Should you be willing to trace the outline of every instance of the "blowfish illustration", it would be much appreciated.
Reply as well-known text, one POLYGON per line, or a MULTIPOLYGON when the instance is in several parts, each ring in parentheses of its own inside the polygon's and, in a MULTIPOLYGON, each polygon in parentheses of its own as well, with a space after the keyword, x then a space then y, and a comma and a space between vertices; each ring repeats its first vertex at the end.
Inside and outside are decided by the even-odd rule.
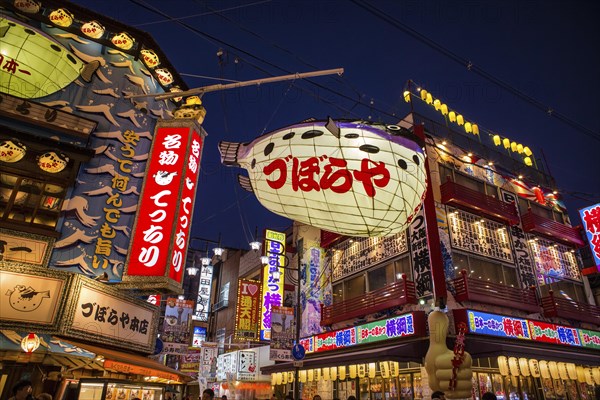
POLYGON ((427 186, 425 163, 424 143, 411 132, 396 125, 384 125, 361 121, 335 121, 331 119, 327 121, 310 121, 282 128, 261 136, 249 143, 220 142, 219 148, 223 165, 243 167, 248 171, 249 177, 240 176, 238 180, 245 189, 253 191, 263 206, 279 215, 326 230, 349 236, 385 236, 397 233, 405 229, 420 208, 427 186))
POLYGON ((16 285, 13 290, 8 290, 5 295, 9 296, 9 303, 14 310, 25 312, 30 312, 37 309, 45 298, 50 298, 50 292, 48 291, 39 292, 34 290, 31 286, 27 287, 23 285, 16 285))

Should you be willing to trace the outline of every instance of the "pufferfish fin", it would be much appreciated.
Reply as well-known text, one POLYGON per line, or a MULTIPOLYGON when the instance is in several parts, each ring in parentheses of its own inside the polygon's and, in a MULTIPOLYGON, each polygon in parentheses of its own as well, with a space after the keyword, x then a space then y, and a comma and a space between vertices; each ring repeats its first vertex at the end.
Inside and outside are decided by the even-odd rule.
POLYGON ((249 177, 242 175, 239 174, 238 177, 238 181, 241 187, 245 190, 252 193, 254 192, 251 182, 249 178, 249 177))
POLYGON ((325 123, 325 128, 332 133, 335 137, 339 139, 341 135, 341 130, 337 125, 334 120, 330 117, 328 117, 328 120, 326 124, 325 123))
POLYGON ((238 152, 242 143, 234 142, 220 141, 218 147, 219 145, 219 151, 221 155, 221 161, 223 165, 230 166, 235 166, 239 167, 240 165, 238 162, 238 152))
POLYGON ((308 118, 299 122, 300 123, 308 123, 318 121, 313 117, 309 117, 311 118, 308 118))

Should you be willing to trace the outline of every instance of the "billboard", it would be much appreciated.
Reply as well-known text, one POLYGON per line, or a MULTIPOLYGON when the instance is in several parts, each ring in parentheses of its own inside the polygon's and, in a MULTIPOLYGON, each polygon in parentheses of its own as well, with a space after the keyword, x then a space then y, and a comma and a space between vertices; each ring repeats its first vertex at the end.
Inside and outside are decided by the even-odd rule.
POLYGON ((268 257, 269 261, 263 268, 262 305, 261 309, 260 340, 271 340, 271 310, 273 306, 283 306, 284 284, 284 268, 279 268, 286 265, 285 247, 286 237, 285 233, 278 232, 266 229, 265 236, 264 254, 268 257))
POLYGON ((258 340, 258 329, 259 317, 258 310, 260 309, 259 304, 261 297, 261 287, 259 281, 244 279, 239 279, 238 284, 238 291, 236 309, 235 330, 234 335, 235 339, 244 340, 258 340))
POLYGON ((269 359, 276 361, 291 361, 292 357, 291 350, 293 346, 296 334, 296 324, 293 307, 273 306, 271 312, 271 342, 270 346, 269 359))
POLYGON ((600 272, 600 203, 579 210, 586 235, 590 244, 592 254, 598 271, 600 272))
POLYGON ((211 265, 202 265, 200 269, 200 278, 196 304, 196 308, 192 317, 193 320, 204 322, 208 322, 208 318, 210 310, 210 298, 212 286, 213 266, 211 265))

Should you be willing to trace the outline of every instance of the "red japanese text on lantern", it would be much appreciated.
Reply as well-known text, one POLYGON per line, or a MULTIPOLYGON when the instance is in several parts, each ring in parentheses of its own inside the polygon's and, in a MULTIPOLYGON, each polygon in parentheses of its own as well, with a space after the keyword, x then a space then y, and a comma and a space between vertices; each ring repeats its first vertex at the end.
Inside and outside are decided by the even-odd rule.
POLYGON ((340 194, 346 193, 352 189, 354 181, 360 182, 365 193, 370 197, 374 197, 376 193, 376 187, 383 188, 387 186, 390 181, 390 173, 385 163, 364 158, 361 161, 359 170, 348 170, 348 163, 345 159, 325 156, 311 157, 303 161, 289 155, 287 157, 275 159, 263 168, 263 172, 267 177, 266 181, 271 189, 282 189, 286 184, 291 185, 293 191, 301 191, 305 192, 327 190, 340 194))
POLYGON ((596 263, 596 265, 600 270, 600 203, 580 210, 581 218, 584 224, 584 228, 591 247, 592 253, 596 263))

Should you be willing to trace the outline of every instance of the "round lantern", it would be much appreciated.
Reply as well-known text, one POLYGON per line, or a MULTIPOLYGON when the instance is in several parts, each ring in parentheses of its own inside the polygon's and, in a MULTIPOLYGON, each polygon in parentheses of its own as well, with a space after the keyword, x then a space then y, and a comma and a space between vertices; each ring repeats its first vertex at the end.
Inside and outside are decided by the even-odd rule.
POLYGON ((39 2, 32 0, 16 0, 14 3, 14 7, 20 11, 27 13, 36 13, 40 11, 41 6, 39 2))
POLYGON ((346 366, 339 366, 338 368, 339 378, 342 382, 343 381, 346 379, 346 366))
POLYGON ((519 363, 519 368, 523 376, 527 377, 531 375, 529 367, 528 360, 525 358, 520 358, 518 359, 519 363))
POLYGON ((293 383, 295 378, 294 374, 295 373, 290 371, 290 372, 287 373, 288 377, 287 378, 287 382, 289 383, 293 383))
POLYGON ((173 76, 170 71, 164 68, 160 68, 160 69, 155 70, 158 81, 164 86, 170 85, 174 80, 173 76))
POLYGON ((349 368, 349 375, 351 379, 355 379, 357 375, 357 365, 350 365, 349 368))
POLYGON ((63 171, 66 167, 69 161, 68 157, 62 154, 57 153, 53 151, 49 151, 41 155, 37 159, 38 167, 46 172, 53 173, 57 173, 63 171))
POLYGON ((105 28, 97 21, 93 20, 88 22, 87 22, 82 25, 81 28, 82 33, 91 38, 97 39, 102 37, 105 31, 105 28))
POLYGON ((508 376, 509 374, 508 360, 506 356, 498 356, 498 363, 500 374, 503 376, 508 376))
POLYGON ((327 381, 331 380, 330 373, 330 369, 328 367, 324 367, 323 369, 322 367, 323 376, 323 380, 326 381, 327 381))
POLYGON ((335 366, 331 367, 330 368, 330 376, 332 381, 333 381, 337 380, 338 372, 338 368, 335 366))
POLYGON ((357 374, 359 378, 364 378, 366 375, 366 367, 368 367, 364 364, 358 364, 357 369, 357 374))
POLYGON ((0 143, 0 161, 8 163, 14 163, 20 161, 25 155, 27 150, 26 146, 16 141, 9 140, 5 140, 0 143))
POLYGON ((38 349, 40 345, 40 340, 38 336, 34 333, 29 333, 28 335, 24 337, 21 341, 21 348, 27 353, 31 353, 38 349))
POLYGON ((529 369, 532 377, 537 378, 541 377, 540 376, 539 362, 535 359, 529 359, 528 363, 529 365, 529 369))
POLYGON ((54 24, 58 26, 65 27, 69 27, 73 22, 73 14, 68 11, 69 10, 62 8, 52 11, 48 16, 50 21, 54 24))
POLYGON ((134 40, 129 34, 125 32, 121 32, 121 33, 116 34, 112 37, 111 41, 115 46, 124 50, 128 50, 132 48, 133 46, 134 40))
POLYGON ((540 373, 541 377, 545 379, 549 379, 551 377, 550 372, 548 366, 548 362, 544 360, 540 360, 539 363, 540 373))
POLYGON ((552 379, 559 379, 560 377, 558 369, 558 366, 556 361, 551 361, 549 362, 548 363, 548 368, 550 372, 550 375, 552 379))
POLYGON ((518 361, 516 357, 509 357, 508 360, 509 370, 511 375, 514 376, 519 376, 520 374, 518 363, 518 361))
POLYGON ((150 68, 154 68, 160 64, 160 62, 159 58, 153 50, 148 49, 144 49, 140 51, 141 57, 145 65, 150 68))
POLYGON ((299 382, 304 383, 308 382, 307 381, 307 371, 305 370, 300 370, 299 373, 299 382))

